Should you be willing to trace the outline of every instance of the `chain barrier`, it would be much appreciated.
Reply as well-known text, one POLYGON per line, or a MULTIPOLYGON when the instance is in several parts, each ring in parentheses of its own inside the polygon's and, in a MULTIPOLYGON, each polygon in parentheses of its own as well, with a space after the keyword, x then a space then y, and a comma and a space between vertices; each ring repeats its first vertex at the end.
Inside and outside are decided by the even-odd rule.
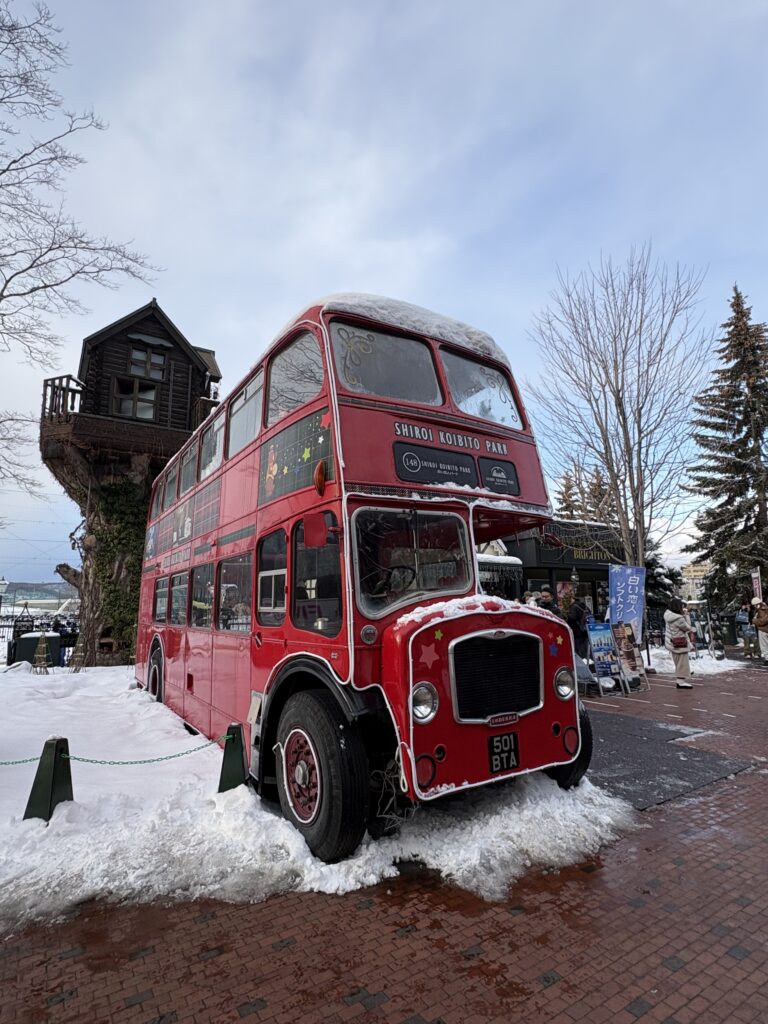
MULTIPOLYGON (((129 766, 163 762, 191 754, 216 744, 230 740, 232 736, 228 733, 194 748, 174 754, 165 755, 160 757, 126 761, 93 759, 64 754, 60 754, 63 759, 85 763, 113 766, 129 766)), ((8 766, 38 762, 41 757, 38 755, 34 757, 9 761, 0 761, 0 766, 8 766)))

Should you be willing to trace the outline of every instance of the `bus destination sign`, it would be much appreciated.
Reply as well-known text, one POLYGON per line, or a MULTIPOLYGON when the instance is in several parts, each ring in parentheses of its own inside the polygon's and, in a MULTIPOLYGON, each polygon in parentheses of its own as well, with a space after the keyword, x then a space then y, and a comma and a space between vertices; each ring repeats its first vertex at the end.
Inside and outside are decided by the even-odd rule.
POLYGON ((396 420, 394 426, 394 432, 396 437, 430 442, 465 449, 477 451, 493 455, 509 455, 508 448, 506 442, 488 439, 483 440, 470 434, 418 425, 396 420))

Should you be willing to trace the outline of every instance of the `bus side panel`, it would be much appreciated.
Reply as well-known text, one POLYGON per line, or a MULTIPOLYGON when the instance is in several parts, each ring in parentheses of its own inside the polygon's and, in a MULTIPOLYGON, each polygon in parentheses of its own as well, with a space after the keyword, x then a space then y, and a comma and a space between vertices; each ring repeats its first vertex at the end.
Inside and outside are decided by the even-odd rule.
POLYGON ((220 514, 220 525, 223 526, 255 512, 258 504, 259 458, 259 450, 254 450, 238 460, 228 464, 222 476, 222 484, 220 514))

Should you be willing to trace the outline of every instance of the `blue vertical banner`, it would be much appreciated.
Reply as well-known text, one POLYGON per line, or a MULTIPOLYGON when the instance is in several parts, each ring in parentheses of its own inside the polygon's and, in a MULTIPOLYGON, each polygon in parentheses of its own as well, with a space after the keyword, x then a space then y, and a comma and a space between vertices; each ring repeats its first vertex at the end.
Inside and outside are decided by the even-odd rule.
POLYGON ((632 626, 637 643, 641 644, 642 636, 646 568, 611 564, 609 568, 609 612, 611 625, 622 622, 632 626))

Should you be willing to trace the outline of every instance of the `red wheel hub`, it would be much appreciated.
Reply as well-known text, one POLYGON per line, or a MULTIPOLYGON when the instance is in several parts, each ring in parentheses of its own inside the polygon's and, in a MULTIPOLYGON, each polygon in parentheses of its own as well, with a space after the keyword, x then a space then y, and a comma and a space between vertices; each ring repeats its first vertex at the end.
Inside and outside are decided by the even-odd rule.
POLYGON ((318 762, 309 736, 300 729, 294 729, 289 735, 284 746, 284 770, 286 790, 290 800, 292 809, 298 819, 305 824, 314 820, 319 805, 321 784, 318 762))

